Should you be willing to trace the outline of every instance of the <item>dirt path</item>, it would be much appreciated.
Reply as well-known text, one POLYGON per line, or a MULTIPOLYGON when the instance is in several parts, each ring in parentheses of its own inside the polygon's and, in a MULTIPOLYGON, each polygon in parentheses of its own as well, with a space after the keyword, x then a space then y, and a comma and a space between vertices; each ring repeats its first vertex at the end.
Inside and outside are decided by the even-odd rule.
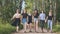
POLYGON ((51 33, 46 31, 48 30, 44 29, 44 33, 41 33, 41 29, 40 27, 38 31, 39 33, 34 32, 34 29, 32 29, 32 32, 29 32, 29 29, 27 29, 27 33, 24 33, 24 29, 21 30, 17 33, 16 32, 11 34, 55 34, 57 33, 51 33))

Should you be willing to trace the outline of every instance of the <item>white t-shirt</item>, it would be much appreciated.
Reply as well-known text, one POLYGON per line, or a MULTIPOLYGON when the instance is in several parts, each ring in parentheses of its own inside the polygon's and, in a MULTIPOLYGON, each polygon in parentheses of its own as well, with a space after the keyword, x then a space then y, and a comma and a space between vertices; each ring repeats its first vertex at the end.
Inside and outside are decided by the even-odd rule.
POLYGON ((46 13, 41 13, 39 16, 40 20, 45 20, 46 15, 44 14, 46 13))

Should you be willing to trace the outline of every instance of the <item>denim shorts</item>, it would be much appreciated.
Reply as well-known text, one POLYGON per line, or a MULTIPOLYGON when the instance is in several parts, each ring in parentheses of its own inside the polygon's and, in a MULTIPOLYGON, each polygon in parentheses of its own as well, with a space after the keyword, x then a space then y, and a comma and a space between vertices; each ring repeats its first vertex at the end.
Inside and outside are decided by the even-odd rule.
POLYGON ((23 17, 22 22, 24 25, 27 21, 27 19, 25 18, 24 19, 23 17))
POLYGON ((34 19, 35 24, 38 20, 38 18, 34 18, 34 19))

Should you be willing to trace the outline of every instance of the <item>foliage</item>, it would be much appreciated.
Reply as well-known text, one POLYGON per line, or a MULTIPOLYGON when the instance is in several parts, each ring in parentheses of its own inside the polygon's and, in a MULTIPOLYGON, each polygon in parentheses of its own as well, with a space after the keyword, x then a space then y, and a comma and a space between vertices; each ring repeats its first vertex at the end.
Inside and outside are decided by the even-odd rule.
POLYGON ((15 27, 14 27, 7 23, 8 24, 1 24, 0 22, 0 34, 12 34, 10 33, 15 31, 15 27))
POLYGON ((57 20, 59 20, 60 22, 60 0, 57 0, 57 11, 56 9, 57 16, 56 14, 57 20))
MULTIPOLYGON (((15 5, 19 3, 20 2, 16 3, 16 0, 0 0, 0 23, 3 23, 1 24, 0 25, 0 34, 5 34, 5 33, 9 34, 11 32, 15 30, 15 27, 14 27, 9 24, 6 24, 8 23, 6 22, 11 23, 11 19, 10 21, 11 18, 14 14, 16 10, 17 5, 15 5), (5 23, 5 24, 4 25, 4 23, 5 23)), ((31 12, 31 14, 34 8, 35 5, 36 5, 38 10, 39 10, 39 13, 41 9, 42 11, 42 0, 25 0, 26 2, 26 8, 28 13, 31 12), (34 6, 34 1, 35 3, 35 4, 34 6)), ((57 0, 57 6, 56 10, 57 9, 56 13, 57 21, 60 17, 60 0, 57 0)), ((45 0, 45 6, 46 4, 45 9, 46 13, 48 13, 50 7, 49 2, 50 1, 45 0)), ((53 31, 57 31, 56 32, 60 31, 60 25, 57 26, 56 24, 54 27, 53 25, 53 31)), ((21 24, 20 26, 21 30, 23 27, 21 24)))
POLYGON ((15 12, 15 8, 16 10, 15 6, 16 5, 11 2, 7 3, 6 4, 6 5, 0 7, 0 18, 2 18, 2 22, 10 22, 10 20, 12 16, 15 12))
POLYGON ((60 25, 56 25, 54 26, 53 27, 53 32, 60 32, 60 25))

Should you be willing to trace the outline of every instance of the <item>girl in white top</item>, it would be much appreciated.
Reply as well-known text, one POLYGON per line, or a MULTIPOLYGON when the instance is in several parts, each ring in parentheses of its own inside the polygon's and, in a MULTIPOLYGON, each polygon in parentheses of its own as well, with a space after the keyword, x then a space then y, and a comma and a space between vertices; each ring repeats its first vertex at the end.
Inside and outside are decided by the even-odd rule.
POLYGON ((15 20, 13 24, 15 27, 16 25, 16 31, 18 32, 19 27, 21 18, 21 14, 19 13, 19 9, 17 9, 15 14, 13 16, 11 20, 15 19, 15 20))
POLYGON ((42 32, 44 32, 43 29, 44 29, 45 19, 46 16, 44 12, 42 10, 42 14, 41 12, 39 16, 40 24, 42 32))

